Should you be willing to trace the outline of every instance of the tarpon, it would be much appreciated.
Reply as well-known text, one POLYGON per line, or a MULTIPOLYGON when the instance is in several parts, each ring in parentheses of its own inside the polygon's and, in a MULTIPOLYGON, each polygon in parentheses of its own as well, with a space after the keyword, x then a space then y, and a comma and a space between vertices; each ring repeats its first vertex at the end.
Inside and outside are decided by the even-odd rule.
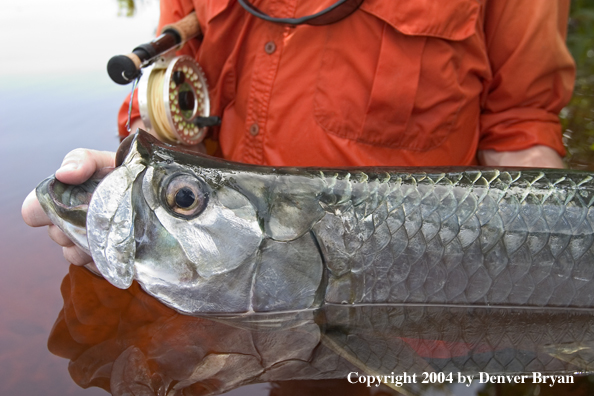
POLYGON ((328 304, 365 305, 371 304, 410 305, 591 308, 594 303, 594 182, 592 173, 564 169, 412 168, 304 168, 246 165, 188 152, 169 146, 141 131, 120 146, 116 168, 98 184, 94 179, 80 186, 67 186, 50 177, 37 187, 38 199, 50 217, 77 245, 91 254, 100 273, 116 287, 127 288, 136 279, 145 291, 176 310, 192 315, 312 310, 328 304))

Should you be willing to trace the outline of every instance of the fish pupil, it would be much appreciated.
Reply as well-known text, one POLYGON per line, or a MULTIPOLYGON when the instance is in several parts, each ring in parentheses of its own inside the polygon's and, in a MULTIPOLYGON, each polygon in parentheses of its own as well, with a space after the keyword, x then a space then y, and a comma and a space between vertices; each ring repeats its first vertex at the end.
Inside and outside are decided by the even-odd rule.
POLYGON ((175 199, 176 205, 181 208, 187 208, 191 206, 192 206, 196 199, 195 195, 191 189, 187 188, 181 188, 176 194, 175 199))

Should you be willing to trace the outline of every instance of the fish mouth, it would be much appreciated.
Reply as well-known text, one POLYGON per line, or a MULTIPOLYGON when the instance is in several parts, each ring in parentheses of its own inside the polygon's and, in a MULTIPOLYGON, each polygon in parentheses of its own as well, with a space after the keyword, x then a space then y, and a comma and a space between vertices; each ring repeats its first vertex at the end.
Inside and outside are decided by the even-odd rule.
POLYGON ((86 218, 89 206, 92 196, 98 185, 106 175, 113 171, 114 167, 107 167, 99 170, 87 181, 78 185, 71 185, 63 183, 53 176, 48 178, 38 185, 36 189, 39 201, 47 212, 49 210, 54 212, 63 220, 73 225, 80 227, 86 227, 86 218))
POLYGON ((86 234, 86 220, 89 204, 92 196, 101 179, 106 170, 102 170, 95 175, 88 181, 80 185, 69 185, 61 182, 53 176, 47 178, 40 183, 36 189, 36 194, 39 202, 53 224, 57 226, 78 246, 89 254, 89 249, 86 234))
POLYGON ((86 227, 86 216, 91 197, 97 184, 90 186, 90 184, 85 185, 73 186, 65 184, 54 178, 48 181, 46 189, 53 208, 58 215, 72 224, 81 227, 86 227))

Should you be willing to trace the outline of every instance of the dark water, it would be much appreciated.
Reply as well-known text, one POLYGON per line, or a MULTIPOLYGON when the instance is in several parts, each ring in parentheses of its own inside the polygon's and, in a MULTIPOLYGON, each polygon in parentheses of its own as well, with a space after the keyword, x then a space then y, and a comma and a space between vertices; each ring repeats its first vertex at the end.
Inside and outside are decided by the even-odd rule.
POLYGON ((23 223, 20 213, 20 207, 23 200, 39 181, 52 173, 60 164, 65 153, 77 147, 89 147, 112 150, 117 144, 114 114, 125 91, 111 83, 100 75, 75 75, 71 76, 4 76, 0 77, 0 159, 1 163, 0 182, 0 253, 2 273, 0 280, 0 395, 100 395, 106 392, 96 389, 84 391, 73 382, 67 370, 68 361, 50 354, 46 347, 48 335, 62 306, 59 285, 68 269, 60 248, 49 239, 45 229, 31 229, 23 223))

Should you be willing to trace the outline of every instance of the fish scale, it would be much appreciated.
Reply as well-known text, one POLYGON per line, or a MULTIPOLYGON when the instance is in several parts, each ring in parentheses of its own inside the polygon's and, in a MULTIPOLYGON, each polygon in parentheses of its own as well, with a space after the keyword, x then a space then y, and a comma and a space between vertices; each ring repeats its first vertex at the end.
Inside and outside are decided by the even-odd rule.
POLYGON ((594 295, 591 283, 594 274, 592 221, 593 217, 591 176, 579 173, 551 171, 548 177, 542 170, 505 171, 491 170, 472 170, 438 175, 391 173, 388 181, 379 181, 375 174, 355 178, 333 176, 325 183, 340 192, 337 198, 325 203, 325 217, 312 228, 325 255, 329 270, 326 303, 408 303, 555 306, 589 307, 594 295), (369 191, 378 191, 381 184, 389 193, 380 198, 369 191), (343 191, 352 191, 350 200, 344 201, 343 191), (345 238, 345 244, 334 243, 345 238))
POLYGON ((146 292, 181 312, 191 315, 294 311, 320 308, 325 304, 364 305, 369 304, 418 305, 593 308, 594 300, 594 179, 591 173, 561 169, 417 168, 367 168, 339 169, 271 167, 234 163, 215 158, 188 153, 161 143, 142 131, 121 145, 118 155, 122 163, 97 186, 96 179, 81 186, 88 194, 75 194, 81 187, 64 185, 50 177, 37 188, 38 199, 54 223, 92 256, 103 276, 118 287, 127 287, 136 279, 146 292), (177 193, 183 188, 195 198, 195 204, 176 212, 177 193), (86 209, 88 232, 80 220, 86 209))

